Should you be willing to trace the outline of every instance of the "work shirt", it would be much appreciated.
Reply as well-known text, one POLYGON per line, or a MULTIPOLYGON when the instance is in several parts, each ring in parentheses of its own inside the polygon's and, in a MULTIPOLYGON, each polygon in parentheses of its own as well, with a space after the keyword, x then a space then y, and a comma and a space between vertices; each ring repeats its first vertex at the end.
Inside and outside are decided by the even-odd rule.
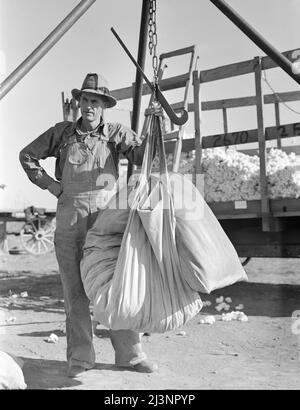
POLYGON ((24 148, 20 153, 19 157, 21 164, 30 180, 42 189, 47 189, 54 181, 40 164, 39 160, 51 157, 56 157, 55 176, 58 181, 61 181, 68 145, 75 137, 78 142, 84 142, 89 139, 89 144, 93 145, 93 140, 97 140, 106 141, 107 145, 111 151, 117 170, 118 166, 119 155, 122 154, 132 163, 136 165, 141 165, 142 163, 146 139, 137 135, 133 130, 118 123, 105 123, 102 119, 96 130, 89 132, 82 132, 80 128, 82 118, 75 122, 66 121, 58 123, 49 129, 24 148))

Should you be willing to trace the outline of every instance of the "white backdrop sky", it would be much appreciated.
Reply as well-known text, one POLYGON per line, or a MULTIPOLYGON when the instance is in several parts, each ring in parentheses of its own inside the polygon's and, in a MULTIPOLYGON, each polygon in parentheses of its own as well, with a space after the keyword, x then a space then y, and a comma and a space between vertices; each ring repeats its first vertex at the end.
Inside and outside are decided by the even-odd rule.
MULTIPOLYGON (((135 79, 135 68, 110 31, 110 27, 114 27, 134 56, 137 57, 142 0, 97 0, 77 22, 43 58, 0 102, 0 136, 1 140, 0 183, 8 185, 5 190, 0 190, 0 209, 19 209, 32 205, 55 209, 56 199, 46 191, 41 190, 29 181, 19 163, 18 156, 21 149, 53 124, 62 120, 61 91, 68 95, 73 87, 80 88, 84 77, 90 71, 99 72, 107 78, 111 89, 129 86, 135 79)), ((198 69, 206 69, 250 59, 263 53, 208 0, 157 0, 158 54, 196 44, 199 56, 198 69)), ((0 81, 4 80, 46 37, 79 2, 78 0, 0 0, 0 81)), ((228 0, 229 4, 279 50, 300 49, 300 0, 228 0)), ((201 93, 204 101, 225 98, 254 95, 253 74, 203 85, 201 93)), ((229 112, 229 131, 246 129, 256 127, 255 107, 245 109, 234 109, 229 112)), ((277 92, 300 90, 299 86, 280 69, 272 69, 267 72, 268 79, 277 92)), ((222 116, 220 112, 205 112, 203 116, 204 135, 222 132, 222 116)), ((187 72, 188 60, 180 57, 169 62, 165 77, 187 72)), ((108 110, 107 119, 129 124, 129 115, 126 111, 108 110)), ((297 122, 300 117, 282 106, 281 111, 282 123, 297 122)), ((272 107, 266 107, 265 126, 274 125, 274 115, 272 107)), ((53 175, 55 161, 48 160, 42 162, 49 173, 53 175)), ((146 73, 152 80, 151 59, 147 51, 146 73)), ((180 101, 180 94, 167 93, 166 97, 172 102, 180 101)), ((130 109, 131 101, 120 101, 118 109, 130 109)), ((295 110, 300 111, 300 102, 288 103, 295 110)), ((271 92, 265 85, 264 93, 271 92)), ((187 131, 193 131, 190 124, 187 131)))

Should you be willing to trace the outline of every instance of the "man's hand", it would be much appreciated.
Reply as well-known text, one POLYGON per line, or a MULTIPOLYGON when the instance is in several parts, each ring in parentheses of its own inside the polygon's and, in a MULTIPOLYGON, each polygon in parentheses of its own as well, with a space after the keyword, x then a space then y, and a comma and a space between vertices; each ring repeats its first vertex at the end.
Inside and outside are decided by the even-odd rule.
POLYGON ((48 186, 47 190, 58 198, 60 195, 62 191, 61 185, 60 182, 56 181, 54 181, 48 186))
POLYGON ((158 101, 154 101, 147 111, 148 111, 149 114, 152 115, 162 116, 163 118, 164 114, 163 109, 161 105, 158 101))

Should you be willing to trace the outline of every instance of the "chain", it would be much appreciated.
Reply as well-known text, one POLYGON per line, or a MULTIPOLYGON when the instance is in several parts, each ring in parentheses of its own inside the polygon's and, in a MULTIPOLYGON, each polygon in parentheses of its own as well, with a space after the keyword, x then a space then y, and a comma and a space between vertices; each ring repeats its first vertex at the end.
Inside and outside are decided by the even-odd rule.
POLYGON ((270 89, 274 94, 278 101, 284 105, 287 109, 296 114, 299 114, 300 116, 300 112, 295 110, 291 107, 284 101, 282 100, 278 94, 271 85, 267 78, 267 75, 265 70, 263 70, 263 77, 262 77, 265 82, 270 89))
POLYGON ((158 83, 158 64, 157 49, 156 51, 157 46, 157 42, 156 21, 156 0, 150 0, 149 13, 149 23, 148 21, 149 29, 149 48, 150 54, 152 57, 152 65, 154 76, 153 75, 153 80, 155 87, 158 83))

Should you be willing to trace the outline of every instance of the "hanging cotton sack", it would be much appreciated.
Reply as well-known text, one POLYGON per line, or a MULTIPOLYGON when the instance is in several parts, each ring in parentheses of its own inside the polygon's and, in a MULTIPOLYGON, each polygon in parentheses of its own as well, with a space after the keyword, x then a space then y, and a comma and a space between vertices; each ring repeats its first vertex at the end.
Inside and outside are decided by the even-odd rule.
POLYGON ((105 210, 100 212, 93 228, 89 231, 86 240, 81 268, 83 282, 86 293, 93 302, 93 312, 95 320, 112 329, 129 329, 141 332, 160 333, 180 327, 198 313, 203 306, 198 292, 192 290, 182 275, 175 239, 176 222, 166 165, 159 118, 153 117, 140 177, 131 194, 128 220, 123 237, 121 232, 126 218, 126 210, 105 210), (158 177, 150 178, 154 139, 156 134, 160 145, 160 173, 158 177), (114 223, 110 223, 114 217, 114 223))
POLYGON ((194 290, 205 293, 209 293, 213 290, 231 285, 239 281, 247 281, 247 276, 237 254, 235 249, 216 217, 207 204, 198 190, 189 178, 181 174, 172 173, 170 176, 175 209, 176 225, 176 243, 183 277, 194 290))

